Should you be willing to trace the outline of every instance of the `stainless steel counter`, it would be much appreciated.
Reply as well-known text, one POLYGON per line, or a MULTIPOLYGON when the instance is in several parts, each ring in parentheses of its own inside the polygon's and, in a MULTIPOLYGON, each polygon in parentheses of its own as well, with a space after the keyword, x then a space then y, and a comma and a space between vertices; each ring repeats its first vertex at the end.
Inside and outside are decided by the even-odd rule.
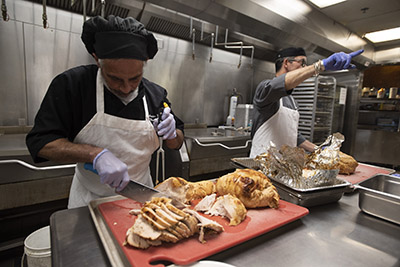
POLYGON ((25 142, 26 134, 7 134, 3 135, 0 135, 0 185, 14 183, 57 177, 66 176, 72 176, 74 173, 74 164, 64 164, 48 161, 41 163, 34 163, 29 152, 25 142))
POLYGON ((8 134, 0 135, 0 210, 8 209, 68 198, 72 177, 74 173, 74 164, 66 164, 60 165, 57 163, 48 161, 39 164, 35 164, 32 159, 25 143, 26 133, 18 133, 14 134, 8 134))
MULTIPOLYGON (((307 266, 400 266, 400 226, 366 214, 360 211, 358 204, 358 192, 350 194, 345 194, 338 202, 309 208, 310 214, 301 219, 270 232, 212 256, 206 259, 226 262, 238 267, 243 266, 251 267, 266 266, 294 266, 298 267, 307 266)), ((76 266, 83 262, 88 266, 110 266, 100 240, 97 235, 87 207, 60 211, 53 214, 50 221, 53 262, 53 266, 76 266)))

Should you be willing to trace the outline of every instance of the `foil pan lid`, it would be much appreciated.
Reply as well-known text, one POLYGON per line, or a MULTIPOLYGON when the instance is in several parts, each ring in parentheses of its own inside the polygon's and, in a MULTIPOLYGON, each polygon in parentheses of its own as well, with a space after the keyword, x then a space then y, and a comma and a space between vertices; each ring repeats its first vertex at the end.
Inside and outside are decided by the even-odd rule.
POLYGON ((285 145, 278 149, 272 144, 266 153, 256 156, 255 160, 261 165, 261 169, 267 176, 288 186, 293 188, 304 189, 334 185, 338 182, 336 178, 339 172, 338 168, 339 160, 339 153, 341 145, 344 140, 344 136, 339 133, 335 133, 327 138, 321 145, 317 147, 313 153, 307 154, 302 148, 285 145))

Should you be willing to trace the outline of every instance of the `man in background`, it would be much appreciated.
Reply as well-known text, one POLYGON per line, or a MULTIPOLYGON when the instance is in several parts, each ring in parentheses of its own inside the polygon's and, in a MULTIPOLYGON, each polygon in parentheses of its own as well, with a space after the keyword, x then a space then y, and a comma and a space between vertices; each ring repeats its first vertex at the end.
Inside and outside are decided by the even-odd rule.
POLYGON ((278 149, 283 145, 288 145, 294 147, 298 146, 312 153, 316 146, 311 142, 305 139, 298 131, 299 113, 295 102, 292 96, 293 89, 305 80, 325 70, 331 71, 353 68, 356 67, 350 63, 352 58, 364 52, 361 50, 347 54, 343 52, 333 54, 329 57, 319 61, 311 65, 307 65, 307 59, 306 54, 303 48, 295 47, 289 47, 278 52, 275 63, 276 71, 275 78, 262 81, 257 87, 253 102, 254 108, 253 123, 251 131, 252 145, 250 155, 253 158, 267 151, 272 141, 278 149))

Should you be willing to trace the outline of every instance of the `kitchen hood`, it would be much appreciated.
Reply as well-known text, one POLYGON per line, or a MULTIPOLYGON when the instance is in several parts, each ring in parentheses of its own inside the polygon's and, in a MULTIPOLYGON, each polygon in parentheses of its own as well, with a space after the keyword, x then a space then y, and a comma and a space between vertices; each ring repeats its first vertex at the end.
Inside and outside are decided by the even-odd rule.
MULTIPOLYGON (((374 50, 373 46, 340 24, 327 17, 314 8, 302 1, 297 0, 277 1, 253 0, 210 0, 206 1, 190 0, 148 0, 142 13, 143 1, 119 0, 112 0, 108 3, 130 9, 130 16, 136 17, 141 12, 141 20, 149 30, 185 39, 190 39, 191 29, 196 28, 196 42, 200 42, 210 46, 210 41, 208 37, 212 33, 216 34, 216 28, 219 27, 217 40, 223 43, 228 29, 228 42, 242 41, 246 45, 255 46, 254 57, 262 60, 273 61, 277 51, 288 46, 299 46, 305 49, 309 57, 309 63, 325 57, 335 52, 340 51, 349 52, 361 49, 366 51, 361 55, 353 60, 360 67, 367 66, 374 63, 373 58, 374 50), (199 37, 202 32, 203 40, 199 37)), ((250 49, 242 52, 249 57, 250 49)))
POLYGON ((214 43, 214 47, 239 53, 238 45, 234 48, 228 48, 222 44, 226 41, 231 42, 242 42, 244 46, 253 47, 252 49, 243 49, 242 54, 250 57, 253 53, 255 58, 273 62, 277 51, 285 47, 294 46, 302 47, 306 50, 310 63, 339 51, 349 52, 361 49, 366 50, 363 54, 353 59, 357 66, 362 69, 374 63, 374 47, 362 38, 351 32, 344 26, 334 21, 303 1, 297 0, 274 1, 258 0, 152 0, 145 1, 133 0, 110 0, 106 1, 78 0, 72 6, 70 0, 47 0, 47 5, 79 13, 83 13, 82 2, 86 3, 87 16, 98 15, 102 4, 106 6, 104 16, 111 14, 118 15, 122 17, 131 16, 140 20, 149 31, 192 41, 210 46, 214 43))

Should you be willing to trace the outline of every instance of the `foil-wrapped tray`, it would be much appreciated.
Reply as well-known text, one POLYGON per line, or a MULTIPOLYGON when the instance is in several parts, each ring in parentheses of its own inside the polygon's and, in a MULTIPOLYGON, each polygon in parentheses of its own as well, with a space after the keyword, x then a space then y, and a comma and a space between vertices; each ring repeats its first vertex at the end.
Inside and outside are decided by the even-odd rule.
MULTIPOLYGON (((344 193, 351 184, 351 183, 338 178, 334 179, 332 184, 330 185, 308 188, 296 188, 288 186, 284 184, 279 181, 269 177, 274 185, 277 189, 281 199, 301 206, 308 207, 330 203, 338 201, 342 197, 344 193)), ((249 168, 257 170, 261 170, 261 166, 259 162, 258 162, 252 158, 232 158, 231 160, 233 164, 237 167, 242 168, 249 168)))

